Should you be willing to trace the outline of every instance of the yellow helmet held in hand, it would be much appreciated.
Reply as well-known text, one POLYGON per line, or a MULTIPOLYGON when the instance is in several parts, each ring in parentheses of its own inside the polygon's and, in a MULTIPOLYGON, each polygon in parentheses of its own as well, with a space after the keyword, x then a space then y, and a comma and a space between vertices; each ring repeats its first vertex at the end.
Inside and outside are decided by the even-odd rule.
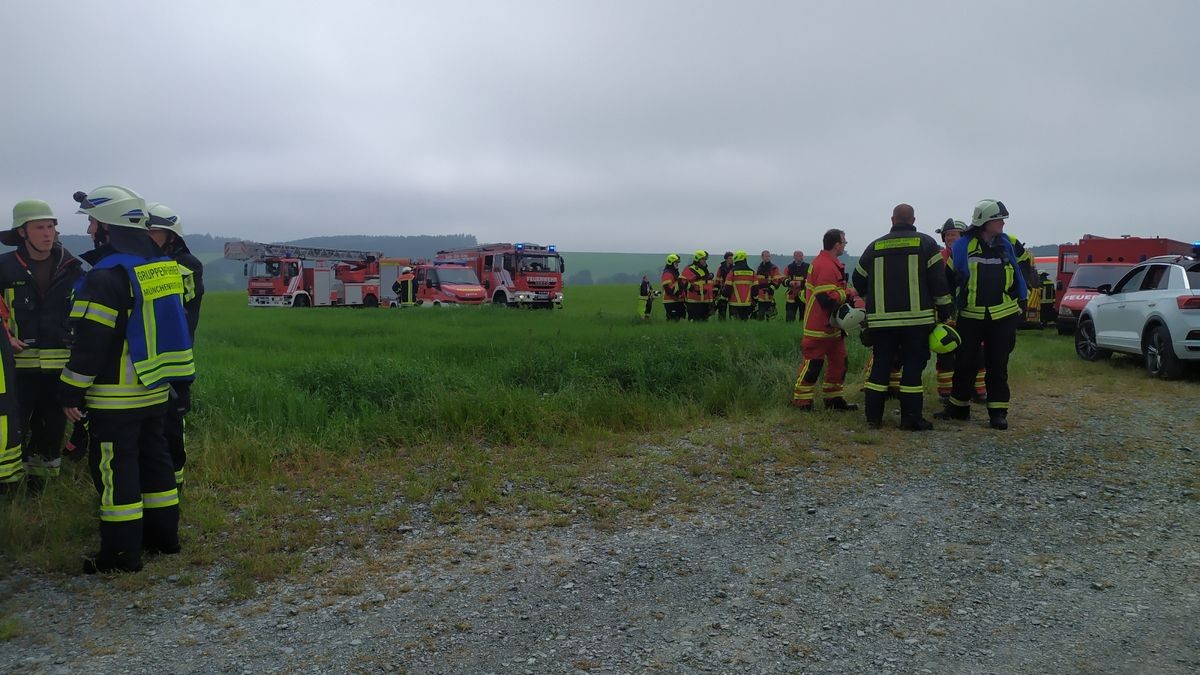
POLYGON ((934 328, 930 334, 929 341, 930 350, 936 354, 946 354, 955 351, 961 343, 961 338, 954 328, 944 323, 939 323, 934 328))

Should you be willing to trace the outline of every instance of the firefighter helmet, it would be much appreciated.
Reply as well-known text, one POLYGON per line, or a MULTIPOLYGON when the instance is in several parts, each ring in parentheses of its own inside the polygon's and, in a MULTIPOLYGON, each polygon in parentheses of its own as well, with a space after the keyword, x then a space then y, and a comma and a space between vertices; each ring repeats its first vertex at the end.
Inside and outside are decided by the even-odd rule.
POLYGON ((945 354, 953 352, 961 344, 961 338, 954 328, 944 323, 938 323, 930 334, 929 341, 930 350, 937 354, 945 354))
POLYGON ((102 223, 117 226, 145 229, 146 213, 146 204, 144 199, 132 190, 121 186, 106 185, 94 189, 87 193, 78 190, 73 196, 80 205, 79 213, 87 215, 102 223))
POLYGON ((1009 213, 1004 204, 998 200, 985 199, 979 202, 974 209, 971 224, 971 228, 978 228, 993 220, 1004 220, 1009 218, 1009 213))
POLYGON ((666 264, 670 265, 676 264, 681 260, 678 254, 673 253, 666 256, 666 264))
POLYGON ((831 317, 830 323, 835 327, 844 330, 848 330, 861 324, 866 319, 866 313, 863 309, 857 308, 849 303, 844 303, 837 308, 831 317))
POLYGON ((161 203, 155 202, 147 203, 148 221, 148 225, 149 229, 159 229, 169 231, 175 234, 178 238, 183 238, 183 229, 178 215, 172 209, 161 203))
POLYGON ((707 250, 699 249, 694 252, 693 257, 693 262, 697 261, 707 259, 708 255, 707 250))
POLYGON ((934 231, 938 234, 945 240, 946 234, 950 231, 957 230, 961 232, 965 231, 968 228, 964 222, 950 218, 946 220, 943 226, 934 231))
POLYGON ((13 217, 12 227, 9 231, 0 233, 0 243, 10 246, 17 246, 21 240, 17 231, 28 223, 37 220, 54 220, 57 224, 57 219, 54 215, 50 206, 47 202, 40 200, 25 200, 15 204, 12 211, 13 217))
POLYGON ((747 257, 747 254, 745 250, 739 250, 734 253, 733 258, 733 262, 739 262, 746 261, 747 257))

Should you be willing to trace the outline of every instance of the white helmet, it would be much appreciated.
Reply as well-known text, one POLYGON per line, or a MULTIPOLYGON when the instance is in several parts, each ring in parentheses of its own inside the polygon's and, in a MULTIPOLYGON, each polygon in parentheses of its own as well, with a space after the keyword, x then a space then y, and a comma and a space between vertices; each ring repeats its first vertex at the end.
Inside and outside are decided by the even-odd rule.
POLYGON ((986 199, 979 202, 974 209, 971 224, 972 228, 982 227, 984 224, 993 220, 1004 220, 1009 218, 1009 212, 1003 203, 998 200, 986 199))
POLYGON ((834 313, 831 315, 830 322, 833 327, 848 330, 861 324, 866 318, 866 313, 863 309, 857 308, 849 303, 844 303, 836 309, 834 313))
POLYGON ((183 235, 183 229, 178 215, 171 209, 162 203, 156 202, 147 203, 148 221, 148 225, 149 229, 159 229, 169 231, 173 233, 178 237, 182 239, 183 235))
POLYGON ((80 209, 77 213, 84 214, 102 223, 117 226, 144 229, 147 217, 145 200, 132 190, 121 186, 105 185, 86 193, 79 191, 74 194, 74 198, 80 205, 80 209))

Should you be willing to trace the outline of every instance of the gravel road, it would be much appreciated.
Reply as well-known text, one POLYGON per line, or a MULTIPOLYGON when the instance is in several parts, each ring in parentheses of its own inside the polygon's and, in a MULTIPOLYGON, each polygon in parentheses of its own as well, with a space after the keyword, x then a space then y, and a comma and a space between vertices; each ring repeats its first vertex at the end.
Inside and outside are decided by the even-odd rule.
POLYGON ((250 600, 230 601, 223 590, 219 565, 188 586, 172 575, 130 591, 113 579, 65 578, 18 572, 0 585, 25 634, 0 645, 0 669, 29 672, 235 673, 264 672, 558 673, 563 672, 765 672, 1196 673, 1200 668, 1200 470, 1200 431, 1193 400, 1126 411, 1119 417, 1068 411, 1079 401, 1046 398, 1060 424, 1025 420, 1014 410, 1014 432, 989 432, 980 421, 920 435, 890 436, 874 461, 835 467, 833 457, 802 466, 776 466, 761 484, 699 476, 694 481, 721 485, 716 497, 686 509, 668 496, 645 512, 626 512, 602 528, 582 514, 562 527, 522 528, 520 513, 471 515, 453 526, 439 526, 428 511, 414 507, 412 523, 351 557, 329 547, 309 550, 302 578, 269 584, 250 600))

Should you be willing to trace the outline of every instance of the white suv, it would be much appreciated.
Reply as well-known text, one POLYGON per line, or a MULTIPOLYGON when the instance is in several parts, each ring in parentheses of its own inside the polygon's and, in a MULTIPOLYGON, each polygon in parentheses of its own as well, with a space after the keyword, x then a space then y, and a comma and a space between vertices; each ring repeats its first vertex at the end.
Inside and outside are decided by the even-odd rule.
POLYGON ((1200 259, 1186 256, 1158 256, 1133 266, 1114 286, 1101 285, 1099 294, 1087 303, 1080 316, 1075 333, 1076 352, 1083 360, 1094 361, 1106 358, 1113 352, 1142 355, 1147 371, 1153 376, 1171 379, 1181 377, 1187 362, 1200 363, 1200 259))

